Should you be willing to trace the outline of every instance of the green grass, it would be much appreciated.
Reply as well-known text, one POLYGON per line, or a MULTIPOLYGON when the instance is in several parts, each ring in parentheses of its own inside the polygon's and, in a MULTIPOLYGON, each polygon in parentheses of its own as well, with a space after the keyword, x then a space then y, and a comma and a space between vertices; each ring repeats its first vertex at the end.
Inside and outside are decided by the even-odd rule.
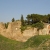
POLYGON ((23 45, 24 43, 12 40, 9 39, 0 35, 0 50, 19 50, 25 47, 23 45))
POLYGON ((35 36, 27 40, 29 41, 26 42, 27 46, 32 47, 38 47, 41 43, 47 39, 50 39, 50 35, 37 35, 39 36, 35 36))
POLYGON ((50 35, 43 35, 31 37, 32 38, 28 39, 29 40, 25 42, 21 42, 13 40, 7 38, 2 36, 1 34, 0 37, 0 50, 25 50, 23 49, 28 50, 30 49, 28 48, 32 49, 31 48, 33 49, 34 47, 38 47, 44 40, 49 39, 50 39, 50 35))

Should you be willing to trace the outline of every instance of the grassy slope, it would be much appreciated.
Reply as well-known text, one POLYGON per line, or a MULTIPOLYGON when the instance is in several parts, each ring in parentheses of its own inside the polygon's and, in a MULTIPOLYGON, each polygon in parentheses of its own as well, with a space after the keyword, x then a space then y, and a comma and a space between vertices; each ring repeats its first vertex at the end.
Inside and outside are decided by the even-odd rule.
POLYGON ((0 50, 21 50, 19 49, 24 48, 23 45, 23 43, 21 42, 16 41, 12 40, 11 40, 0 35, 0 50))
POLYGON ((40 36, 35 36, 27 40, 29 41, 26 42, 29 47, 36 47, 40 45, 41 43, 47 39, 50 39, 50 35, 38 35, 40 36))
MULTIPOLYGON (((32 48, 39 46, 45 39, 49 39, 50 37, 49 35, 34 36, 34 37, 32 37, 32 38, 28 39, 28 41, 26 41, 25 43, 19 42, 18 41, 11 40, 0 35, 0 50, 24 50, 24 49, 27 50, 27 48, 31 47, 32 48), (25 48, 26 48, 26 49, 25 48)), ((29 49, 28 49, 29 50, 29 49)))

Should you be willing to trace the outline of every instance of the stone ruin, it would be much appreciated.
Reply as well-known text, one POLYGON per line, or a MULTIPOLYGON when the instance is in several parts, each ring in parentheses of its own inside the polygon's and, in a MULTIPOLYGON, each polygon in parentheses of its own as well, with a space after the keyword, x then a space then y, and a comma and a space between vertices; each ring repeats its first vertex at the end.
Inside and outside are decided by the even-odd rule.
POLYGON ((13 22, 10 22, 7 29, 5 28, 5 24, 1 22, 0 25, 0 34, 10 39, 11 39, 24 42, 26 41, 31 37, 39 34, 40 35, 50 35, 50 24, 47 24, 45 23, 44 29, 37 31, 37 28, 34 28, 34 29, 30 27, 29 27, 25 30, 24 30, 22 34, 21 32, 21 28, 20 30, 21 25, 21 21, 17 21, 13 22))
POLYGON ((7 29, 5 28, 5 24, 4 23, 0 23, 0 34, 8 38, 13 39, 18 41, 22 41, 22 39, 23 35, 22 37, 20 26, 21 28, 21 22, 19 21, 15 22, 10 22, 7 29))
POLYGON ((45 23, 44 25, 44 29, 40 30, 39 31, 39 35, 50 35, 50 24, 45 23))

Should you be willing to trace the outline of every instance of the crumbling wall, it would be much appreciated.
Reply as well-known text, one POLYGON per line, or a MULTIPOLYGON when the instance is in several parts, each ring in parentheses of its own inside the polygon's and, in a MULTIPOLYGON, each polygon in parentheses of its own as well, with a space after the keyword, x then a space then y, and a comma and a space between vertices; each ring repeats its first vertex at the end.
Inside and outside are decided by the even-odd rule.
POLYGON ((49 24, 45 25, 45 27, 43 29, 39 30, 39 35, 50 35, 50 24, 49 24))
POLYGON ((37 28, 33 28, 29 27, 24 31, 23 32, 23 36, 30 36, 30 37, 35 35, 37 32, 37 28))
POLYGON ((0 34, 2 34, 6 32, 5 24, 2 22, 0 24, 0 34))
POLYGON ((6 32, 10 34, 8 35, 12 35, 10 36, 8 36, 12 39, 20 40, 19 39, 21 40, 22 35, 21 32, 21 28, 20 30, 21 25, 20 21, 16 21, 18 22, 13 22, 9 23, 9 24, 8 28, 6 32))
POLYGON ((5 24, 4 23, 0 23, 0 34, 8 38, 13 39, 20 41, 22 41, 22 39, 23 35, 22 37, 20 26, 21 28, 21 22, 19 21, 15 21, 17 22, 10 22, 7 29, 5 28, 5 24))
POLYGON ((27 27, 27 29, 23 31, 22 35, 21 32, 21 28, 20 30, 21 25, 21 21, 17 21, 13 22, 10 22, 7 29, 5 28, 5 24, 4 23, 0 23, 0 34, 8 38, 13 39, 19 41, 25 42, 26 41, 31 37, 37 35, 49 35, 50 33, 49 34, 50 29, 48 29, 48 25, 50 24, 45 25, 44 29, 42 29, 38 31, 37 28, 27 27))

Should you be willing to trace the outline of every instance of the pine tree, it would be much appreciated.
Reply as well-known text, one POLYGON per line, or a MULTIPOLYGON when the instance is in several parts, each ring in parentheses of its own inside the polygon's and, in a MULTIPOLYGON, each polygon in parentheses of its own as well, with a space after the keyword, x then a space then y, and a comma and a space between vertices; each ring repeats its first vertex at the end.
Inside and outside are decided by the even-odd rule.
POLYGON ((16 19, 12 18, 12 22, 16 21, 14 20, 16 19))
POLYGON ((25 25, 24 22, 24 18, 22 14, 21 17, 21 25, 24 26, 25 25))

